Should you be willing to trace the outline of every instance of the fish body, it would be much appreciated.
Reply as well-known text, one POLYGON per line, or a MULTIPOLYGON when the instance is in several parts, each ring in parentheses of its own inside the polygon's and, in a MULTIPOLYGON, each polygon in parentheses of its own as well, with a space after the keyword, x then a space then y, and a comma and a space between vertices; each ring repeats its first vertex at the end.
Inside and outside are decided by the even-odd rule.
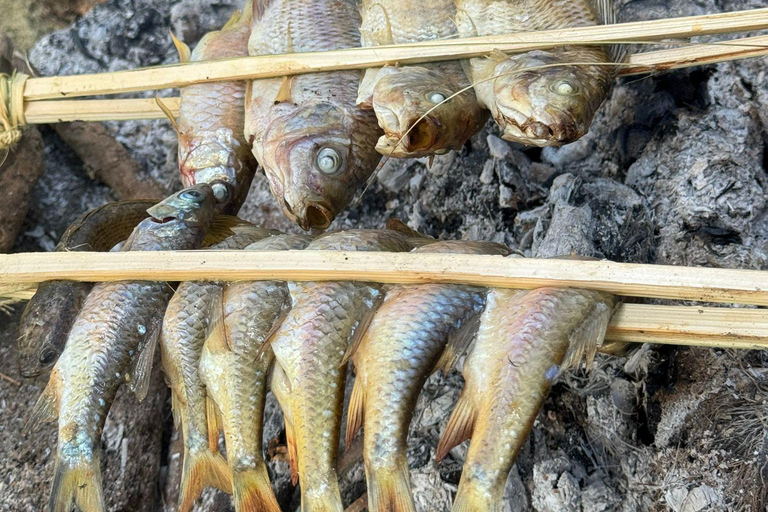
MULTIPOLYGON (((182 182, 186 187, 199 182, 213 183, 220 212, 235 215, 245 199, 257 167, 250 145, 243 134, 246 81, 221 81, 194 85, 182 88, 178 124, 178 158, 182 182)), ((174 39, 181 54, 181 61, 203 61, 246 56, 251 27, 251 0, 245 0, 245 7, 242 12, 236 12, 227 25, 220 30, 206 34, 191 53, 186 46, 174 39)))
MULTIPOLYGON (((53 366, 64 347, 64 343, 75 319, 92 287, 92 283, 58 280, 40 283, 33 298, 27 304, 20 320, 18 344, 19 354, 19 371, 23 377, 35 377, 53 366)), ((159 200, 146 199, 120 201, 104 205, 88 212, 72 223, 62 236, 54 251, 93 251, 106 252, 118 243, 128 238, 139 222, 148 217, 146 210, 159 200)))
MULTIPOLYGON (((70 331, 65 349, 53 370, 48 384, 33 411, 31 421, 53 419, 58 415, 58 447, 52 491, 49 506, 50 512, 69 512, 73 502, 84 512, 100 512, 105 510, 100 471, 100 439, 105 420, 118 388, 127 381, 131 363, 137 365, 130 378, 139 396, 146 393, 154 346, 163 312, 171 293, 168 283, 148 281, 119 281, 96 284, 87 298, 70 331)), ((182 191, 163 202, 177 212, 177 216, 164 222, 147 218, 137 226, 123 250, 144 251, 192 249, 200 246, 213 216, 214 198, 210 187, 204 184, 182 191)))
MULTIPOLYGON (((570 46, 545 50, 538 50, 508 56, 497 52, 488 57, 470 59, 468 63, 468 76, 474 85, 479 103, 489 110, 503 132, 504 139, 528 145, 543 146, 561 145, 575 141, 587 132, 594 115, 606 96, 619 67, 604 64, 623 59, 623 52, 618 48, 604 48, 597 46, 570 46), (557 66, 569 62, 594 65, 557 66)), ((460 37, 468 37, 511 34, 515 32, 566 28, 615 23, 615 14, 611 0, 455 0, 457 13, 456 21, 460 37)))
MULTIPOLYGON (((364 457, 370 512, 415 511, 410 485, 406 455, 406 438, 419 392, 451 340, 453 351, 473 337, 476 321, 484 307, 486 290, 478 287, 446 284, 392 286, 377 311, 352 358, 356 369, 356 378, 350 403, 347 425, 347 445, 351 441, 355 429, 364 424, 364 457)), ((510 254, 506 246, 488 242, 444 241, 417 248, 413 252, 481 254, 510 254)))
MULTIPOLYGON (((483 127, 488 118, 488 112, 481 108, 459 61, 447 61, 420 65, 390 66, 366 70, 359 89, 358 104, 374 110, 380 126, 384 131, 375 148, 382 154, 400 158, 427 156, 461 148, 468 139, 483 127), (464 89, 468 89, 445 103, 440 102, 464 89)), ((456 37, 457 31, 454 23, 455 11, 453 0, 398 0, 384 3, 377 0, 363 0, 361 7, 362 18, 361 41, 363 47, 408 43, 456 37)))
MULTIPOLYGON (((362 329, 381 297, 380 287, 373 284, 340 281, 326 282, 288 283, 293 307, 270 343, 285 376, 285 385, 288 390, 288 403, 281 401, 282 410, 288 409, 293 425, 302 495, 301 506, 304 512, 343 511, 335 467, 338 448, 345 379, 344 355, 357 329, 362 329)), ((386 251, 401 252, 413 248, 407 237, 395 231, 352 230, 325 235, 316 239, 304 250, 386 251)))
POLYGON ((616 302, 614 297, 606 293, 574 289, 541 288, 530 291, 491 289, 474 345, 464 363, 463 371, 465 386, 438 447, 437 455, 440 460, 454 447, 467 438, 471 439, 452 512, 501 511, 504 486, 510 471, 554 380, 562 369, 576 365, 584 354, 590 363, 602 341, 616 302))
MULTIPOLYGON (((252 81, 247 92, 245 133, 252 142, 254 155, 265 171, 274 197, 279 201, 286 215, 304 229, 313 228, 325 229, 350 201, 356 191, 373 172, 380 158, 374 147, 380 134, 374 113, 356 106, 356 95, 361 73, 357 71, 334 71, 252 81)), ((356 0, 255 0, 254 11, 264 15, 255 17, 249 48, 250 55, 257 55, 334 50, 360 46, 360 16, 356 0)))
MULTIPOLYGON (((262 448, 263 413, 268 382, 268 374, 274 358, 270 349, 262 350, 263 345, 277 326, 290 302, 288 287, 283 281, 241 281, 227 284, 222 294, 220 324, 211 328, 212 333, 205 342, 200 360, 200 375, 209 395, 217 405, 221 413, 227 451, 227 461, 232 473, 235 512, 257 512, 262 511, 281 512, 270 484, 262 448)), ((301 235, 282 235, 268 238, 247 246, 247 250, 302 250, 311 239, 301 235)))
MULTIPOLYGON (((184 450, 179 508, 182 512, 189 510, 204 488, 209 485, 231 493, 231 477, 225 460, 218 452, 219 430, 215 412, 206 401, 206 391, 198 370, 200 359, 214 306, 221 302, 222 283, 189 281, 180 284, 169 303, 164 315, 160 347, 162 362, 167 381, 171 387, 174 413, 177 425, 182 427, 184 450)), ((254 242, 269 236, 276 232, 253 226, 247 228, 211 248, 218 250, 230 250, 241 249, 254 242)))

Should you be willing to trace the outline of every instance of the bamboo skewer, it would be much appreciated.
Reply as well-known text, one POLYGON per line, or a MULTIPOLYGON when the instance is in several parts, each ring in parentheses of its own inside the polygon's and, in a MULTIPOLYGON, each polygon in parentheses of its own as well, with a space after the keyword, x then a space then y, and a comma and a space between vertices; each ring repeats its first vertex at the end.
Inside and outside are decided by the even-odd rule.
POLYGON ((67 252, 0 255, 0 285, 18 285, 56 279, 87 281, 104 281, 134 279, 173 281, 212 279, 229 281, 274 279, 297 281, 351 280, 387 283, 413 283, 440 282, 523 289, 547 286, 588 288, 628 296, 759 305, 768 305, 768 272, 754 270, 720 269, 557 259, 509 258, 485 255, 384 253, 378 252, 295 251, 278 252, 201 251, 126 252, 118 253, 67 252))
POLYGON ((601 44, 681 38, 743 31, 768 29, 768 9, 764 8, 709 15, 521 33, 509 35, 447 40, 428 41, 411 44, 349 49, 323 52, 256 56, 214 61, 198 62, 100 74, 31 78, 25 84, 23 96, 25 102, 69 97, 111 94, 181 87, 211 81, 280 77, 288 75, 332 70, 359 69, 399 63, 406 64, 483 56, 495 51, 513 52, 549 48, 566 44, 601 44))
MULTIPOLYGON (((137 98, 133 99, 66 100, 46 101, 33 101, 25 104, 25 116, 27 124, 40 124, 75 121, 136 120, 162 119, 166 117, 153 98, 137 98)), ((619 75, 632 75, 695 66, 744 58, 752 58, 768 55, 768 35, 738 39, 719 44, 700 44, 672 49, 648 52, 631 55, 628 62, 631 66, 620 70, 619 75)), ((174 116, 178 116, 180 101, 179 96, 160 99, 174 116)))

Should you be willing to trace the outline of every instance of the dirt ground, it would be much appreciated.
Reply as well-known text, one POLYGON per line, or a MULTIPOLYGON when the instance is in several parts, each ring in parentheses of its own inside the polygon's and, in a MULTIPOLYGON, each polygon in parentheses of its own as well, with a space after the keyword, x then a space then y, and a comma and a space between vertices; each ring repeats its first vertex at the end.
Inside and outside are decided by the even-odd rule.
MULTIPOLYGON (((525 149, 501 140, 492 122, 460 151, 437 157, 430 167, 426 160, 388 161, 374 186, 335 221, 333 228, 381 227, 392 215, 435 237, 498 240, 530 256, 572 252, 619 261, 759 269, 768 269, 768 58, 620 80, 599 112, 588 136, 563 148, 525 149)), ((768 502, 768 353, 635 345, 623 357, 601 356, 591 370, 568 373, 556 384, 508 481, 504 512, 766 511, 768 502)), ((167 29, 191 44, 228 19, 236 0, 108 0, 63 29, 41 37, 29 50, 30 61, 45 75, 115 70, 177 61, 167 29)), ((110 512, 175 510, 180 463, 179 438, 173 431, 166 391, 158 374, 151 399, 139 406, 127 393, 117 401, 105 434, 103 464, 110 512)), ((0 427, 0 511, 37 511, 45 505, 51 476, 55 434, 50 424, 28 434, 22 424, 46 380, 23 381, 16 368, 15 339, 20 306, 8 317, 0 316, 0 374, 0 427)), ((50 250, 71 221, 84 211, 114 199, 113 191, 97 181, 54 130, 43 127, 47 170, 32 192, 30 210, 14 251, 50 250)), ((407 444, 412 481, 420 512, 447 512, 459 478, 466 445, 456 448, 440 466, 434 464, 434 450, 463 383, 460 374, 432 376, 420 397, 407 444)), ((175 133, 166 121, 106 123, 108 129, 151 176, 170 192, 178 187, 175 133)), ((764 7, 763 0, 623 0, 620 17, 626 21, 764 7)), ((275 487, 285 511, 297 510, 297 490, 290 486, 284 448, 284 432, 280 411, 271 400, 266 415, 265 444, 275 487)), ((274 228, 293 230, 270 196, 264 179, 256 179, 241 216, 274 228)), ((341 477, 346 505, 360 498, 365 488, 359 463, 341 477)), ((232 511, 229 497, 209 490, 196 511, 232 511)))

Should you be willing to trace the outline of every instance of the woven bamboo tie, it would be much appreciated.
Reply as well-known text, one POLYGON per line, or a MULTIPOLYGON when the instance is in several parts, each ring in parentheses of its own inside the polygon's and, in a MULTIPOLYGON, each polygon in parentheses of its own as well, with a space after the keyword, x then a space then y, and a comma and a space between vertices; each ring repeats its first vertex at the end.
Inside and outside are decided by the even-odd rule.
POLYGON ((12 75, 0 74, 0 151, 9 151, 21 139, 23 126, 27 124, 24 115, 24 104, 23 95, 25 83, 29 76, 22 73, 15 73, 12 75))

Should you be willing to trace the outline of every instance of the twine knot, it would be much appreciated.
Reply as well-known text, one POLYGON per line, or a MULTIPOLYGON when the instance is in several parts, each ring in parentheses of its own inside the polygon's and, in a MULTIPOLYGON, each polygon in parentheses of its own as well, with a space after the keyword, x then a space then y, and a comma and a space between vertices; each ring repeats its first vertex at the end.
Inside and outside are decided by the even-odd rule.
POLYGON ((0 73, 0 151, 10 150, 21 139, 22 133, 21 129, 26 123, 24 115, 24 105, 23 96, 25 83, 29 76, 22 73, 15 73, 11 75, 0 73))

